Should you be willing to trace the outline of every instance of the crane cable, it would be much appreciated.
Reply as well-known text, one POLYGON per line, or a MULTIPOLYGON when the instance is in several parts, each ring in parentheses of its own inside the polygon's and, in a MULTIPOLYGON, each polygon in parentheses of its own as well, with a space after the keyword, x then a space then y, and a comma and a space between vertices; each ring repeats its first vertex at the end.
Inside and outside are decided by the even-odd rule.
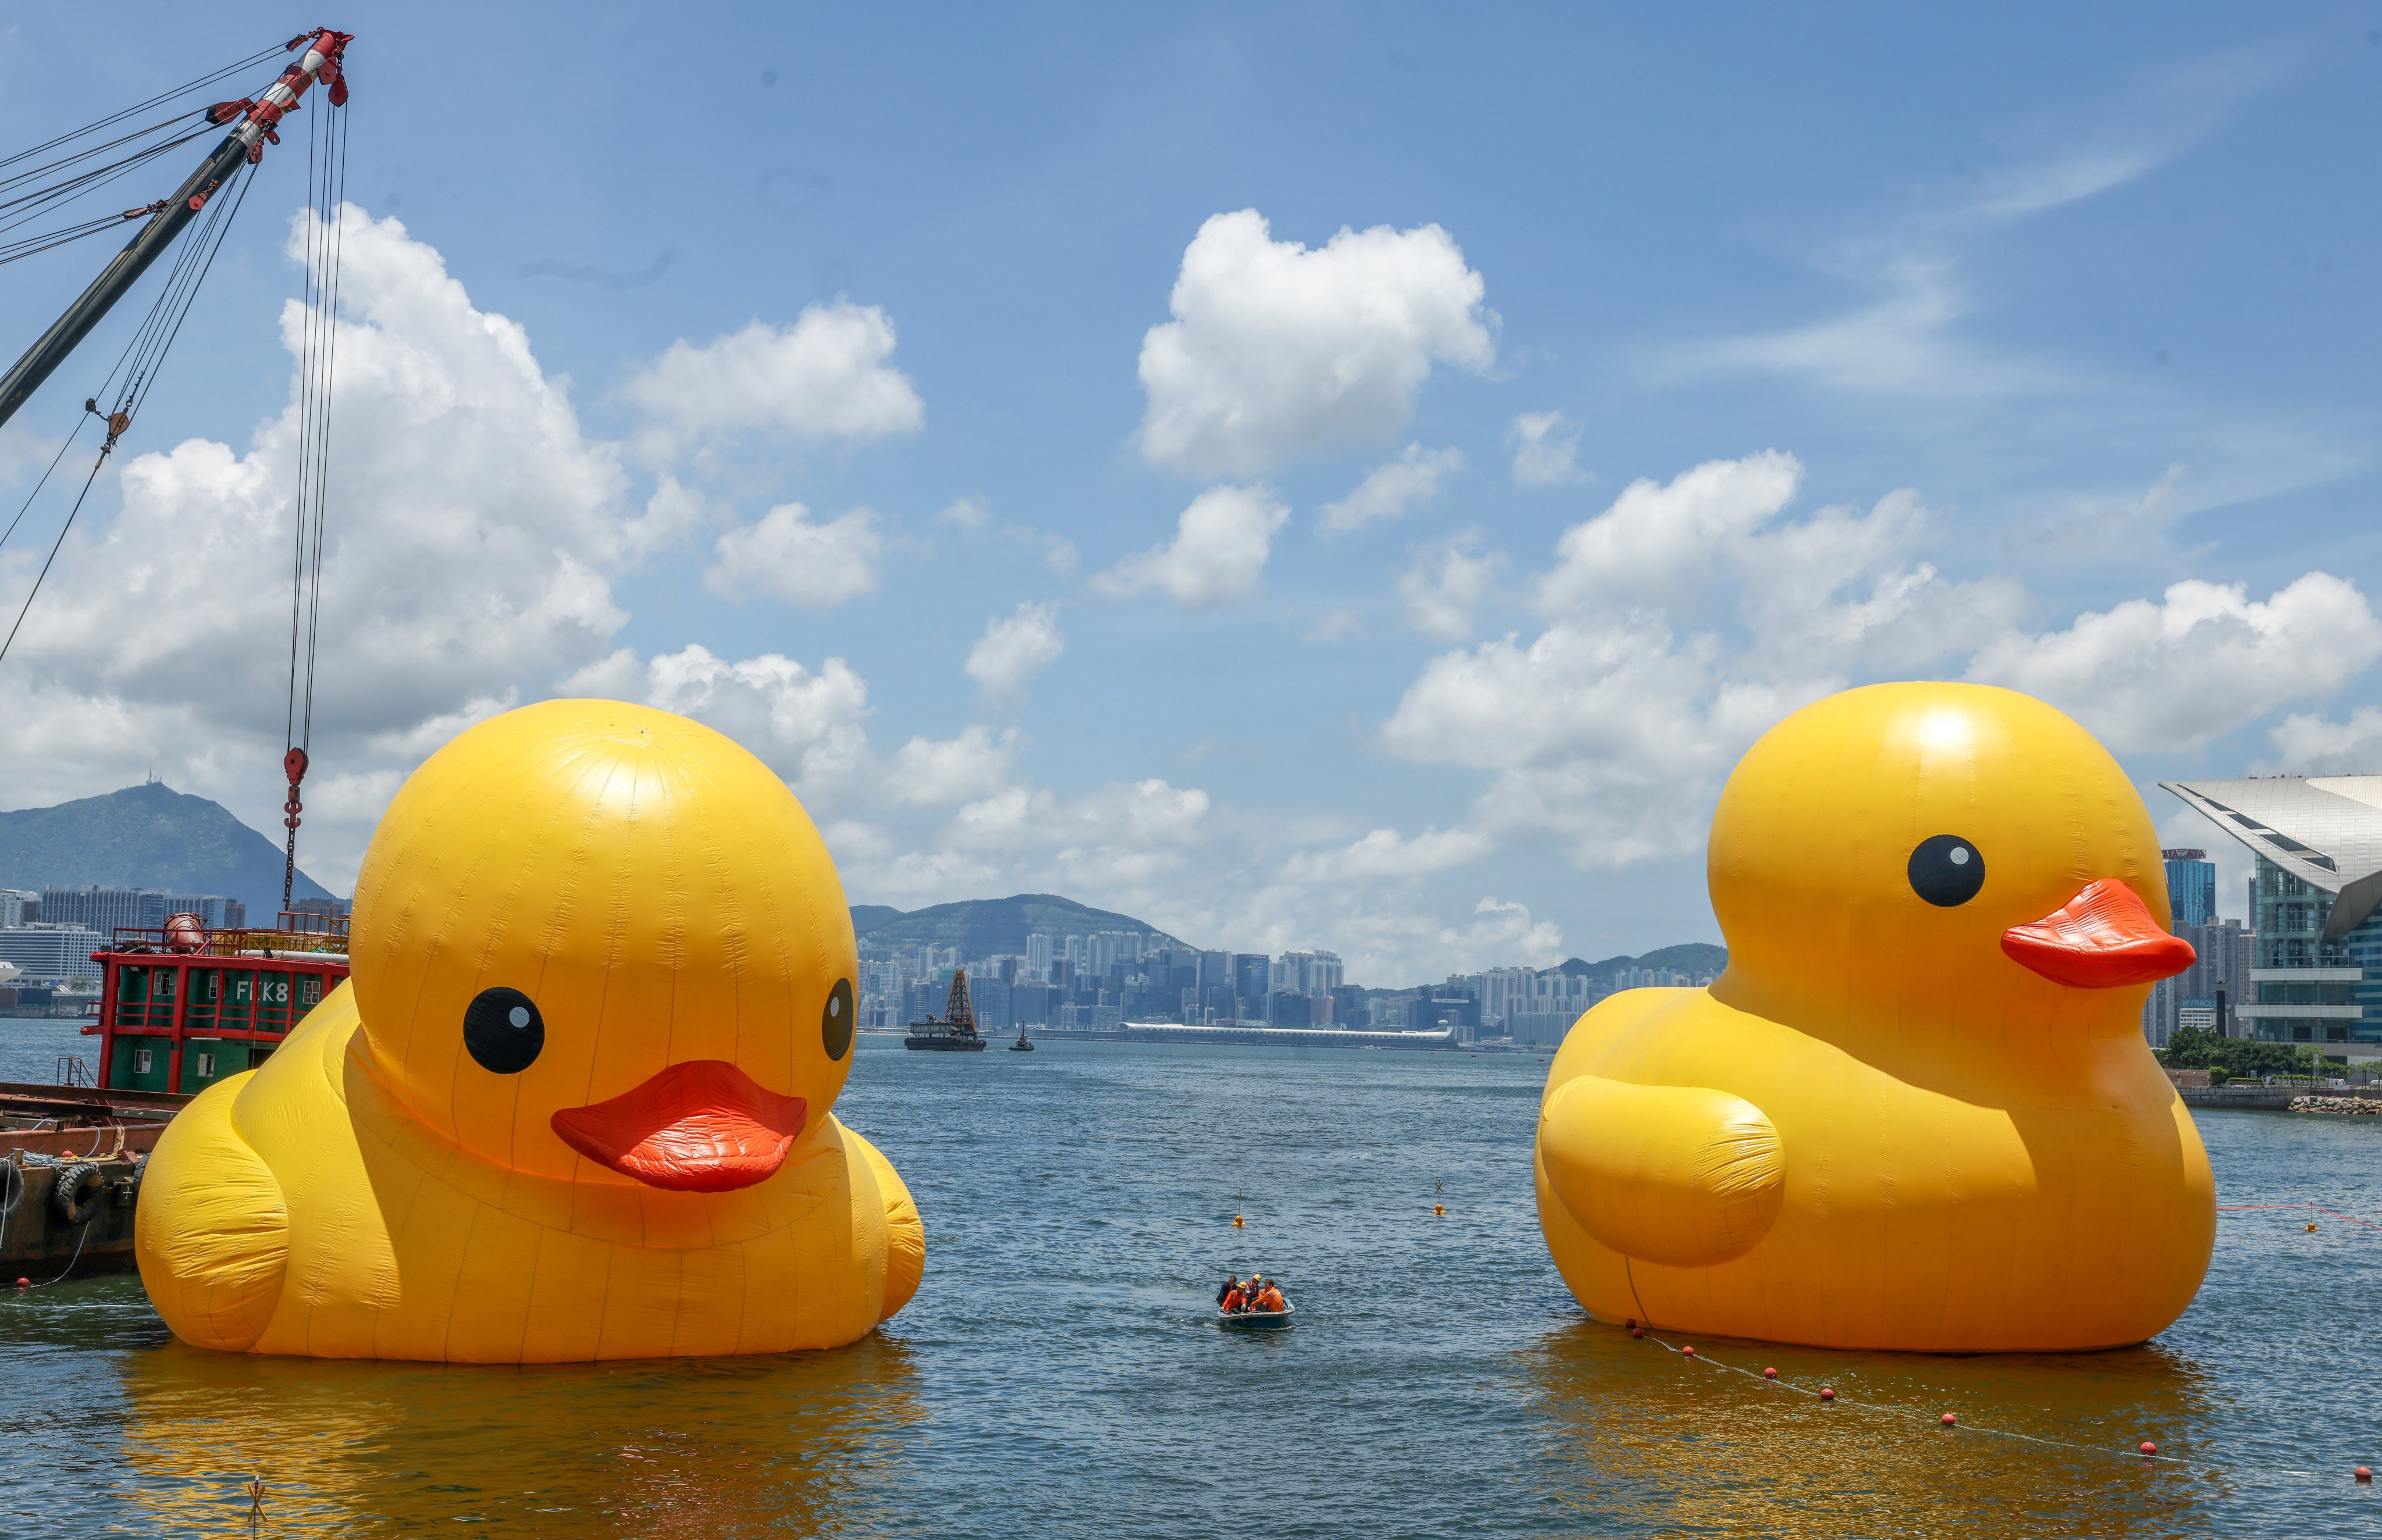
POLYGON ((85 400, 85 415, 103 417, 108 433, 89 475, 5 639, 0 642, 0 661, 5 661, 98 475, 149 393, 255 178, 252 165, 241 178, 236 197, 213 199, 192 240, 182 246, 165 286, 102 385, 104 391, 122 378, 109 412, 99 412, 96 395, 85 400))
POLYGON ((284 767, 287 777, 284 908, 293 899, 296 837, 302 816, 301 782, 309 765, 326 526, 331 409, 335 380, 348 148, 347 112, 327 107, 309 122, 309 213, 306 223, 306 323, 301 337, 300 381, 300 453, 294 528, 289 692, 284 767))
MULTIPOLYGON (((194 92, 203 90, 286 52, 286 48, 265 49, 156 94, 112 115, 0 160, 0 231, 14 229, 129 174, 161 154, 216 130, 218 104, 191 108, 20 171, 8 169, 194 92), (79 172, 59 182, 24 191, 27 183, 184 124, 194 116, 205 119, 196 128, 149 143, 111 163, 79 172)), ((0 263, 17 261, 155 213, 160 205, 153 204, 30 237, 0 247, 0 263)))

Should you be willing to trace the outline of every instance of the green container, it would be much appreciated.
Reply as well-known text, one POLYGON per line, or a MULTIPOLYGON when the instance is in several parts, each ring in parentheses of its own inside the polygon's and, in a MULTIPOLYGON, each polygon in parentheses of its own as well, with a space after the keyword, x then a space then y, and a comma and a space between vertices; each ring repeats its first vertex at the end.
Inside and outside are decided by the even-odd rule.
POLYGON ((187 1038, 184 1043, 180 1092, 187 1094, 198 1093, 219 1082, 248 1069, 251 1062, 251 1045, 244 1041, 206 1038, 187 1038))
POLYGON ((110 1077, 112 1088, 155 1092, 166 1092, 171 1044, 169 1038, 118 1034, 114 1039, 110 1077))

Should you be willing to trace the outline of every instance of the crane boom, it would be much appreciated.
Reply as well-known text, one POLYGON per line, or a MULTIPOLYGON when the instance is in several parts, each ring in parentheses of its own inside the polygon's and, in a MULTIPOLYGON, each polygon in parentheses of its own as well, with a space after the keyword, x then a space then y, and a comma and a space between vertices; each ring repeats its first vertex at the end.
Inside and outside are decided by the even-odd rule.
POLYGON ((261 161, 264 141, 279 142, 276 126, 316 80, 325 82, 332 104, 343 104, 347 95, 341 55, 351 36, 325 29, 292 41, 290 51, 306 50, 260 98, 220 104, 213 110, 219 121, 237 122, 224 139, 66 312, 0 379, 0 424, 5 424, 193 219, 243 161, 261 161))

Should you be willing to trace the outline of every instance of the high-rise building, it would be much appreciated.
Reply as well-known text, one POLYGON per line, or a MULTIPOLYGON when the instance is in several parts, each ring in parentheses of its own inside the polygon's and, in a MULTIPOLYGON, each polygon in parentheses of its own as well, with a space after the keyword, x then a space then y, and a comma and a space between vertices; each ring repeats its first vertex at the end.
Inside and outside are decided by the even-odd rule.
POLYGON ((0 960, 17 965, 25 983, 60 983, 78 977, 97 978, 101 969, 90 959, 92 953, 107 946, 110 936, 81 925, 60 925, 44 923, 0 930, 0 960))
POLYGON ((1038 933, 1027 936, 1026 945, 1027 969, 1032 977, 1037 980, 1048 980, 1052 953, 1051 938, 1046 935, 1038 933))
POLYGON ((2173 926, 2179 930, 2185 925, 2207 925, 2216 922, 2216 867, 2202 849, 2174 849, 2163 850, 2173 926))
POLYGON ((216 895, 177 894, 142 888, 108 887, 92 885, 76 888, 46 887, 41 898, 41 913, 45 923, 80 925, 106 935, 117 928, 160 930, 170 915, 192 912, 207 928, 228 928, 244 923, 244 905, 216 895))
POLYGON ((1292 993, 1311 996, 1326 996, 1344 982, 1344 964, 1338 954, 1326 950, 1310 951, 1286 951, 1281 955, 1272 972, 1271 986, 1274 993, 1292 993))
POLYGON ((2230 1036, 2248 1036, 2239 1007, 2253 998, 2254 937, 2240 922, 2229 919, 2209 924, 2177 924, 2173 931, 2195 948, 2195 962, 2181 973, 2156 982, 2144 1007, 2143 1030, 2151 1046, 2164 1047, 2178 1029, 2195 1023, 2186 1013, 2194 1001, 2206 1001, 2213 1015, 2204 1023, 2230 1036))
POLYGON ((40 894, 30 891, 0 888, 0 928, 14 928, 39 920, 40 894))
POLYGON ((2343 1045, 2382 1045, 2382 775, 2195 781, 2161 784, 2251 851, 2253 861, 2252 927, 2254 933, 2248 997, 2227 1003, 2243 1034, 2264 1040, 2343 1045))

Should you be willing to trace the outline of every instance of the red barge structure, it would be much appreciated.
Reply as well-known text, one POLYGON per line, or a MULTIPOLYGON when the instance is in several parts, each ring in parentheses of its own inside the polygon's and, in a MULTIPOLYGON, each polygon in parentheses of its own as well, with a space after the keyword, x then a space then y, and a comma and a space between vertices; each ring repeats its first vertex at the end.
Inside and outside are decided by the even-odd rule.
POLYGON ((40 1281, 132 1267, 132 1218, 147 1155, 174 1115, 200 1091, 261 1064, 348 974, 347 915, 283 912, 279 929, 206 929, 191 915, 174 915, 161 930, 117 929, 106 949, 91 954, 103 973, 98 1015, 82 1031, 99 1038, 95 1082, 0 1084, 0 1282, 40 1281))

